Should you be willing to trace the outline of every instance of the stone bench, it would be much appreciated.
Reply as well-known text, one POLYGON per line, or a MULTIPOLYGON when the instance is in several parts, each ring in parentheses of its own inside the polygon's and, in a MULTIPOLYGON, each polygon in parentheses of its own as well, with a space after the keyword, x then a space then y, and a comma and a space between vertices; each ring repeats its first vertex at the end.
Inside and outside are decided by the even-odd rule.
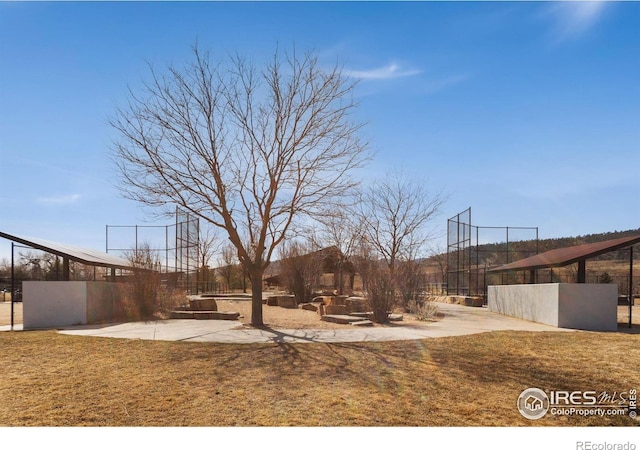
POLYGON ((217 311, 217 304, 215 298, 198 298, 189 300, 189 306, 191 311, 217 311))
MULTIPOLYGON (((266 306, 278 306, 288 308, 297 308, 298 306, 296 299, 294 295, 280 295, 276 296, 269 296, 266 300, 266 306)), ((265 303, 264 299, 262 303, 265 303)))
POLYGON ((176 310, 170 312, 169 317, 171 319, 193 319, 195 318, 193 312, 188 310, 176 310))
POLYGON ((237 320, 241 314, 238 312, 213 311, 193 311, 192 314, 196 320, 237 320))
POLYGON ((365 319, 364 321, 362 317, 351 316, 349 315, 334 315, 330 314, 328 315, 323 315, 321 320, 334 323, 347 325, 348 324, 355 326, 373 326, 373 322, 365 319))

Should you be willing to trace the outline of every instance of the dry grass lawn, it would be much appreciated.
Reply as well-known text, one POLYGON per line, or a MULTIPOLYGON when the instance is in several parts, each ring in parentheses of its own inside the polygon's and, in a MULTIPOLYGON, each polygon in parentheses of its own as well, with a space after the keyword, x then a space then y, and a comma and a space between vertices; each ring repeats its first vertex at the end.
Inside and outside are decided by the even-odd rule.
POLYGON ((575 332, 569 333, 494 332, 470 336, 398 342, 337 344, 265 344, 243 345, 147 341, 61 335, 52 331, 0 333, 0 426, 566 426, 627 426, 639 424, 626 417, 558 417, 548 415, 537 421, 525 420, 516 409, 517 396, 527 387, 561 390, 627 391, 640 386, 637 364, 640 359, 640 334, 575 332))
MULTIPOLYGON (((551 390, 589 390, 619 392, 640 388, 637 364, 640 359, 640 328, 633 328, 634 333, 556 333, 496 332, 468 336, 398 342, 337 344, 263 344, 241 345, 145 341, 59 335, 52 331, 0 332, 0 426, 581 426, 638 425, 627 417, 546 416, 535 422, 522 417, 516 409, 517 396, 528 386, 551 390)), ((275 328, 342 328, 346 326, 321 322, 315 312, 264 306, 265 322, 275 328)), ((248 323, 250 302, 219 301, 219 310, 239 310, 248 323)), ((0 325, 9 323, 10 304, 0 304, 0 325)), ((405 324, 429 326, 406 315, 405 324)), ((634 323, 640 324, 640 304, 634 308, 634 323)), ((626 307, 619 308, 619 322, 626 323, 626 307)), ((21 304, 16 304, 17 323, 21 323, 21 304)))

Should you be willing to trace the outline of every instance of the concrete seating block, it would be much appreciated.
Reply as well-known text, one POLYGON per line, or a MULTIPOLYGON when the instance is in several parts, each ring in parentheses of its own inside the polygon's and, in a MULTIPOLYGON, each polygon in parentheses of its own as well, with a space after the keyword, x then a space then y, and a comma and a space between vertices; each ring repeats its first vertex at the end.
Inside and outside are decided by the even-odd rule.
POLYGON ((361 321, 351 322, 352 327, 353 326, 362 327, 373 326, 373 322, 370 320, 359 320, 361 321))
POLYGON ((191 314, 193 314, 195 319, 202 320, 237 320, 241 314, 238 312, 233 312, 211 311, 195 311, 191 314))
POLYGON ((316 312, 317 312, 319 307, 319 304, 315 303, 303 303, 298 306, 302 309, 316 312))
POLYGON ((324 309, 325 309, 325 314, 330 315, 348 315, 349 311, 347 307, 348 306, 340 305, 335 305, 331 304, 333 305, 326 305, 324 309))
POLYGON ((357 312, 367 312, 368 306, 366 299, 361 297, 350 297, 345 300, 345 304, 348 308, 350 313, 357 312))
POLYGON ((217 311, 217 304, 215 299, 211 298, 199 298, 197 299, 192 299, 189 302, 191 311, 217 311))
POLYGON ((194 315, 192 311, 179 310, 175 310, 170 312, 169 317, 171 319, 195 319, 194 315))
POLYGON ((465 306, 478 307, 482 307, 483 305, 483 299, 479 297, 464 297, 463 303, 465 306))
POLYGON ((365 319, 371 319, 373 316, 373 312, 368 311, 366 312, 350 312, 349 314, 350 316, 359 317, 365 319))
POLYGON ((297 308, 297 301, 294 295, 285 295, 283 296, 278 296, 278 306, 286 308, 297 308))
POLYGON ((360 318, 347 315, 331 314, 326 314, 322 316, 321 320, 334 323, 343 324, 349 324, 355 322, 360 322, 363 320, 360 318))

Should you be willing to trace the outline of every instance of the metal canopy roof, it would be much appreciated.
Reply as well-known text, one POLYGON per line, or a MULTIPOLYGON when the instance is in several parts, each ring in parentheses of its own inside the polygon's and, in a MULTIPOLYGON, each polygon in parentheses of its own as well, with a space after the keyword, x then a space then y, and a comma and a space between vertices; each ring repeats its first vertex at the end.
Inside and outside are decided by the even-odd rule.
POLYGON ((633 236, 593 243, 574 246, 551 250, 540 254, 494 268, 487 271, 494 273, 531 270, 549 268, 562 267, 577 262, 592 258, 608 252, 631 246, 640 242, 640 235, 633 236))
POLYGON ((60 256, 74 261, 93 266, 132 270, 131 264, 128 260, 101 252, 72 245, 64 244, 42 239, 16 235, 0 232, 0 237, 40 250, 60 256))

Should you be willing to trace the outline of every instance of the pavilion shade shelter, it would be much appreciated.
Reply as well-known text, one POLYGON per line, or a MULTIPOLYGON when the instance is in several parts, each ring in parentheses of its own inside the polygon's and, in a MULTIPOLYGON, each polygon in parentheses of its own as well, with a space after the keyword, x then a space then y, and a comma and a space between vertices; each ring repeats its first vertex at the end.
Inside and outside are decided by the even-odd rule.
POLYGON ((488 270, 491 273, 506 273, 518 271, 530 271, 531 283, 535 282, 535 271, 539 269, 563 267, 578 262, 577 283, 586 283, 586 260, 613 251, 629 247, 629 257, 630 261, 629 268, 629 325, 631 329, 632 323, 633 289, 633 246, 640 242, 640 234, 626 237, 594 243, 556 249, 488 270))
MULTIPOLYGON (((135 269, 128 260, 103 252, 67 244, 60 243, 43 239, 24 236, 2 232, 0 232, 0 237, 12 241, 12 260, 11 293, 15 293, 14 264, 14 257, 13 253, 14 243, 18 243, 30 248, 43 251, 61 257, 63 261, 62 267, 63 271, 62 276, 63 281, 70 281, 70 261, 72 261, 91 266, 108 268, 111 272, 111 280, 115 280, 115 273, 117 269, 130 271, 135 269)), ((33 319, 33 312, 28 309, 23 309, 23 319, 26 325, 28 321, 33 319)), ((13 331, 14 323, 14 296, 12 295, 11 308, 11 328, 13 331)), ((36 312, 42 308, 35 307, 36 312)), ((77 318, 73 318, 74 324, 77 318)), ((88 300, 84 297, 83 302, 88 300)), ((100 310, 103 314, 105 310, 100 310)), ((82 303, 86 306, 88 303, 82 303)), ((88 323, 82 321, 79 323, 88 323)), ((107 317, 103 315, 101 318, 107 317)))
POLYGON ((561 267, 578 262, 587 260, 606 253, 634 245, 640 241, 640 235, 633 236, 609 240, 596 243, 586 244, 552 250, 542 253, 511 263, 500 266, 489 270, 489 272, 498 273, 561 267))
POLYGON ((60 243, 43 239, 24 236, 0 232, 0 237, 7 239, 13 242, 21 244, 31 248, 47 252, 63 258, 63 265, 64 279, 68 281, 68 261, 74 261, 91 266, 111 268, 113 272, 115 269, 128 270, 132 270, 133 268, 128 260, 103 252, 72 245, 60 243))
MULTIPOLYGON (((594 243, 574 246, 551 250, 546 252, 511 263, 500 266, 489 270, 490 273, 504 273, 518 271, 528 271, 533 272, 538 269, 563 267, 578 262, 578 283, 584 283, 586 276, 586 260, 609 252, 632 246, 640 242, 640 235, 635 235, 626 237, 594 243)), ((631 262, 633 259, 633 253, 631 250, 631 262)))

